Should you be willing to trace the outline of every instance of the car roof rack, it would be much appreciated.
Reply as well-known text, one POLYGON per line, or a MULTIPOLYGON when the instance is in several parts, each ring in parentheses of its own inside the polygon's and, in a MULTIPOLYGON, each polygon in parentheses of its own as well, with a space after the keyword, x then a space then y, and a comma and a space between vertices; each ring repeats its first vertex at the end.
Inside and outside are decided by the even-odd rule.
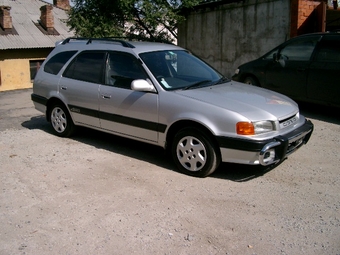
POLYGON ((105 37, 108 38, 117 39, 129 41, 133 41, 150 42, 154 42, 168 44, 174 44, 170 41, 165 39, 153 38, 141 37, 137 35, 128 35, 130 36, 116 37, 105 37))
POLYGON ((127 41, 136 41, 155 42, 169 44, 174 45, 173 42, 166 40, 159 39, 153 38, 143 38, 136 36, 127 36, 125 37, 106 37, 98 38, 78 37, 70 37, 58 43, 61 44, 66 44, 70 42, 72 40, 80 40, 87 41, 86 44, 90 44, 94 41, 113 42, 115 42, 120 43, 123 47, 134 48, 136 47, 127 41))
POLYGON ((123 47, 131 48, 135 48, 135 46, 134 46, 128 42, 127 41, 116 38, 93 38, 75 37, 69 37, 62 41, 61 44, 64 45, 68 43, 70 43, 70 41, 78 41, 76 40, 83 41, 87 41, 86 44, 90 44, 94 41, 109 42, 116 42, 120 43, 123 47))

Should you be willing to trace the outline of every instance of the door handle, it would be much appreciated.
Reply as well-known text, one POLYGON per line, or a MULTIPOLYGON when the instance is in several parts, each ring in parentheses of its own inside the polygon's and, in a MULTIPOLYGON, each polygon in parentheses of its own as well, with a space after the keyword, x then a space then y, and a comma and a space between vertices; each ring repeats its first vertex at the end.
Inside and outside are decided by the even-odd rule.
POLYGON ((67 90, 67 87, 63 86, 61 86, 61 90, 67 90))
POLYGON ((111 97, 111 95, 102 95, 102 98, 105 99, 110 99, 111 97))

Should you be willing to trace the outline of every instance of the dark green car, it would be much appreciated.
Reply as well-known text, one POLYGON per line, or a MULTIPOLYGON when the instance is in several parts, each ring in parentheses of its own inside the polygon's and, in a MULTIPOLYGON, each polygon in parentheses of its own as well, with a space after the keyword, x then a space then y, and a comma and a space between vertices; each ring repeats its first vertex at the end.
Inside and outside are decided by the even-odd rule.
POLYGON ((340 33, 316 33, 312 34, 308 34, 296 37, 289 40, 275 48, 263 56, 255 60, 239 66, 232 78, 237 81, 262 87, 284 94, 296 100, 338 107, 340 107, 340 33))

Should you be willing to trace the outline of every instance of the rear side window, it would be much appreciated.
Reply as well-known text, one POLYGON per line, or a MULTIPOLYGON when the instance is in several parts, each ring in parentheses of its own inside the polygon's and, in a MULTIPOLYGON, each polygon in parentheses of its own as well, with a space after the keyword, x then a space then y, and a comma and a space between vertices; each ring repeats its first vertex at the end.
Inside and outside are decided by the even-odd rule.
POLYGON ((316 56, 316 61, 325 62, 340 62, 340 37, 337 37, 333 36, 331 37, 325 37, 320 43, 319 51, 318 52, 316 56))
POLYGON ((104 67, 106 52, 82 52, 73 60, 62 76, 74 79, 94 83, 101 83, 103 76, 103 67, 104 67))
POLYGON ((57 54, 48 60, 48 61, 45 65, 44 70, 45 72, 50 73, 55 75, 59 73, 59 72, 65 64, 77 51, 65 51, 67 52, 62 52, 57 54))

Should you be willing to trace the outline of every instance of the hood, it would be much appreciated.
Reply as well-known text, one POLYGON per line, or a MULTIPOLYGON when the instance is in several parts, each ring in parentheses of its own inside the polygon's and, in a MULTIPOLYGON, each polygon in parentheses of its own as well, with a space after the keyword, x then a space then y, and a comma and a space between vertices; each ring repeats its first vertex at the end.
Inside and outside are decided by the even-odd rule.
POLYGON ((261 88, 233 81, 230 82, 213 86, 184 90, 179 90, 175 92, 184 96, 197 100, 238 113, 251 120, 277 119, 281 120, 289 117, 295 114, 299 111, 298 106, 293 100, 283 95, 276 92, 261 88))

